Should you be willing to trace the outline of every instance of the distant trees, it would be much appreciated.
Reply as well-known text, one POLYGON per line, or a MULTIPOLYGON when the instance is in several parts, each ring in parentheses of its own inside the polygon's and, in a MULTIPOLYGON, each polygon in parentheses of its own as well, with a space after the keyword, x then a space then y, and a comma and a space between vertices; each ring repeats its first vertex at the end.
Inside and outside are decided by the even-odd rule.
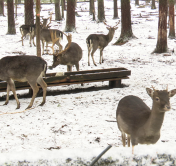
POLYGON ((13 0, 7 0, 7 4, 8 18, 8 30, 7 34, 16 34, 15 24, 14 13, 14 5, 13 0))
POLYGON ((122 44, 126 42, 132 38, 136 38, 135 37, 133 34, 131 24, 131 18, 130 5, 130 1, 128 0, 121 0, 121 33, 120 38, 113 44, 115 45, 122 44))
POLYGON ((67 10, 66 25, 65 30, 66 32, 70 32, 75 31, 76 27, 75 29, 75 0, 67 0, 67 10))
POLYGON ((158 35, 157 44, 155 49, 153 53, 162 53, 167 52, 168 49, 167 44, 167 8, 168 8, 167 4, 167 0, 159 0, 159 15, 158 30, 158 35))
POLYGON ((28 25, 33 25, 34 24, 34 20, 33 5, 33 0, 26 0, 24 1, 25 5, 25 24, 28 25))
POLYGON ((105 20, 104 7, 104 0, 98 0, 98 20, 99 22, 103 22, 105 20))
POLYGON ((118 17, 118 11, 117 4, 117 0, 114 0, 114 17, 112 18, 117 19, 118 17))
POLYGON ((175 0, 168 0, 169 6, 169 38, 174 39, 175 39, 175 9, 174 4, 175 6, 175 0))
POLYGON ((3 15, 4 17, 4 0, 0 0, 0 15, 3 15))
POLYGON ((152 9, 156 9, 155 0, 152 0, 151 10, 152 9))
POLYGON ((55 0, 55 20, 59 20, 58 21, 62 20, 60 8, 60 0, 55 0))

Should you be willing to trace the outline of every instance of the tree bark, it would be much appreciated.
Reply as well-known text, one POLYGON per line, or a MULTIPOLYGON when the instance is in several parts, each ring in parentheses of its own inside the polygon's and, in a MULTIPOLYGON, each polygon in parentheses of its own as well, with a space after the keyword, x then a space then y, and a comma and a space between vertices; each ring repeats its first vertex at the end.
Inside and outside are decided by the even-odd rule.
POLYGON ((14 13, 14 5, 13 0, 7 0, 7 4, 8 18, 8 30, 7 34, 16 34, 15 24, 14 13))
POLYGON ((67 0, 67 11, 66 26, 65 31, 67 32, 71 32, 76 30, 75 25, 75 0, 67 0))
POLYGON ((151 10, 152 9, 156 9, 155 0, 152 0, 151 10))
POLYGON ((89 7, 89 13, 91 16, 94 12, 95 8, 94 4, 94 0, 90 0, 89 7))
POLYGON ((135 5, 137 6, 138 5, 139 7, 139 0, 135 0, 135 5))
POLYGON ((28 25, 33 25, 34 24, 34 20, 33 7, 33 0, 25 0, 25 24, 28 25))
POLYGON ((175 2, 175 0, 169 0, 169 38, 174 39, 175 39, 175 14, 174 16, 175 12, 174 8, 175 2))
POLYGON ((158 29, 158 36, 156 48, 153 52, 154 53, 162 53, 167 52, 168 49, 167 44, 167 6, 168 8, 167 4, 167 0, 159 0, 159 14, 158 29))
POLYGON ((118 13, 117 0, 114 0, 114 17, 112 18, 117 19, 118 17, 118 13))
POLYGON ((60 9, 60 0, 55 0, 55 20, 59 20, 58 21, 62 20, 60 9))
POLYGON ((103 22, 105 20, 104 7, 104 0, 98 0, 98 20, 99 22, 103 22))
POLYGON ((36 0, 36 48, 37 56, 40 57, 41 57, 41 53, 40 38, 40 0, 36 0))
POLYGON ((0 15, 3 15, 4 17, 4 0, 0 0, 0 15))
POLYGON ((121 33, 120 38, 117 40, 118 41, 113 44, 115 45, 119 45, 125 43, 129 40, 133 38, 137 38, 133 35, 131 24, 131 20, 130 5, 130 1, 128 0, 121 0, 121 33))

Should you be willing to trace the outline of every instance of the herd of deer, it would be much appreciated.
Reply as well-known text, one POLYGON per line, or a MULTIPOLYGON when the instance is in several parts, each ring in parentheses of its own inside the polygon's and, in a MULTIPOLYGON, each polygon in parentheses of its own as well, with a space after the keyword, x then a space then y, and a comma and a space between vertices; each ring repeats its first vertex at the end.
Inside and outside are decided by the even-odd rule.
MULTIPOLYGON (((130 95, 125 97, 120 100, 116 112, 116 116, 118 127, 121 132, 123 147, 126 143, 126 133, 128 146, 130 146, 130 139, 132 144, 132 153, 134 153, 134 146, 138 144, 154 144, 159 140, 160 136, 160 131, 164 118, 165 112, 167 112, 171 109, 170 104, 170 98, 176 94, 176 88, 170 91, 166 90, 158 90, 146 88, 148 95, 152 98, 153 102, 152 109, 151 109, 138 97, 130 95)), ((9 103, 9 91, 12 90, 17 103, 17 109, 21 107, 17 96, 15 90, 14 80, 21 81, 21 82, 28 81, 33 91, 33 95, 30 103, 27 108, 31 108, 39 89, 37 83, 42 87, 43 91, 43 100, 41 106, 45 104, 46 98, 46 94, 47 84, 44 82, 43 77, 46 73, 47 65, 46 61, 42 58, 35 56, 29 56, 24 55, 20 56, 6 56, 0 60, 0 79, 1 79, 7 82, 7 95, 5 105, 9 103)), ((67 65, 67 71, 72 71, 72 67, 74 64, 79 72, 79 62, 82 57, 82 50, 80 46, 76 43, 72 42, 72 37, 69 33, 68 35, 56 29, 49 29, 47 24, 41 28, 41 35, 42 47, 43 49, 42 54, 44 54, 44 43, 52 43, 51 47, 53 51, 53 65, 50 67, 53 68, 60 64, 67 65), (60 42, 65 34, 68 41, 68 43, 63 51, 60 42), (54 46, 55 44, 59 46, 59 51, 54 51, 54 46)), ((92 34, 87 37, 86 41, 88 49, 88 65, 90 65, 90 52, 95 66, 96 66, 94 59, 94 53, 99 47, 100 51, 100 59, 99 64, 103 63, 103 51, 104 49, 112 39, 118 24, 114 27, 109 26, 105 23, 109 32, 107 35, 99 34, 92 34)), ((33 40, 33 44, 35 45, 34 39, 35 35, 35 25, 30 26, 28 25, 22 25, 20 29, 22 36, 22 46, 24 37, 28 32, 30 35, 30 47, 31 45, 31 40, 33 40)))

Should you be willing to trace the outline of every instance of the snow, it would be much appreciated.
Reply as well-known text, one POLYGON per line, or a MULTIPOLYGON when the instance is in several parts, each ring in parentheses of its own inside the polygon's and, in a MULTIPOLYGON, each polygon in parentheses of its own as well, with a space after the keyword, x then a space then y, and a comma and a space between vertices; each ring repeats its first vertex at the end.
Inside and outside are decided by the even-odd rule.
MULTIPOLYGON (((154 145, 139 145, 135 147, 134 155, 131 154, 132 148, 123 147, 121 141, 120 132, 117 127, 116 123, 107 121, 107 120, 116 121, 116 110, 119 100, 126 95, 132 94, 142 98, 147 105, 151 107, 152 101, 146 92, 145 88, 153 86, 158 89, 164 89, 168 84, 169 90, 175 89, 176 75, 176 58, 175 54, 170 52, 175 48, 175 40, 168 39, 168 45, 170 56, 164 56, 164 54, 150 54, 155 49, 157 41, 158 19, 158 3, 156 10, 151 10, 149 5, 142 9, 135 6, 133 0, 131 4, 132 24, 133 34, 139 39, 133 39, 124 45, 118 46, 113 45, 120 35, 121 29, 121 25, 118 26, 113 39, 104 50, 104 63, 99 65, 99 50, 95 54, 95 60, 98 66, 94 66, 92 61, 88 67, 87 48, 85 40, 88 35, 92 33, 103 33, 107 35, 108 31, 103 23, 98 23, 94 22, 88 12, 81 11, 88 11, 89 5, 87 2, 77 3, 77 10, 81 17, 76 17, 76 32, 71 33, 73 41, 79 44, 83 50, 83 57, 80 63, 80 70, 102 69, 107 68, 124 67, 132 71, 130 78, 122 81, 126 86, 122 88, 107 89, 108 82, 86 83, 83 87, 79 85, 48 87, 48 91, 58 91, 57 95, 47 96, 47 103, 42 107, 38 106, 42 100, 42 96, 36 98, 32 109, 22 113, 12 114, 5 114, 0 116, 0 165, 7 164, 18 163, 18 161, 29 161, 35 165, 40 165, 47 160, 49 165, 65 165, 66 159, 75 160, 79 158, 86 162, 90 162, 92 158, 98 156, 110 143, 113 147, 101 158, 112 160, 118 160, 118 163, 123 163, 128 157, 129 161, 125 165, 135 165, 136 159, 143 158, 141 161, 143 165, 151 165, 151 160, 155 160, 155 163, 162 162, 158 157, 159 154, 164 155, 164 154, 171 155, 175 161, 176 156, 175 151, 176 147, 175 142, 176 129, 175 131, 176 103, 176 97, 171 98, 172 110, 166 114, 161 131, 161 136, 158 142, 154 145), (90 91, 86 89, 94 87, 100 90, 90 91), (143 16, 149 15, 149 18, 139 18, 140 13, 143 16), (143 156, 150 156, 144 158, 143 156)), ((5 9, 6 18, 1 16, 0 33, 0 49, 1 53, 0 58, 11 55, 18 55, 19 52, 29 55, 36 55, 36 47, 29 47, 29 41, 24 39, 24 46, 22 47, 19 28, 24 22, 24 10, 23 5, 18 5, 18 16, 15 21, 16 25, 16 35, 6 35, 7 29, 7 10, 5 9)), ((32 98, 20 98, 21 108, 16 111, 16 100, 10 100, 8 105, 4 106, 4 101, 0 101, 0 114, 20 111, 24 111, 32 98)), ((118 21, 113 19, 113 0, 105 0, 105 12, 107 24, 112 25, 116 25, 118 21)), ((41 15, 48 17, 48 11, 54 11, 54 5, 42 5, 41 15)), ((58 22, 52 21, 52 28, 65 29, 65 20, 58 22)), ((47 70, 48 73, 57 72, 65 72, 67 67, 61 65, 52 70, 47 70)), ((43 55, 42 57, 48 62, 49 67, 52 63, 52 55, 43 55)), ((27 90, 16 91, 20 95, 27 93, 27 90)), ((169 160, 167 159, 164 165, 170 165, 169 160)), ((66 38, 61 42, 66 45, 66 38)), ((7 95, 4 91, 1 96, 7 95)), ((141 5, 146 4, 142 0, 141 5)), ((119 9, 118 14, 121 14, 119 9)), ((118 4, 120 7, 120 0, 118 4)), ((95 5, 97 9, 97 3, 95 5)))

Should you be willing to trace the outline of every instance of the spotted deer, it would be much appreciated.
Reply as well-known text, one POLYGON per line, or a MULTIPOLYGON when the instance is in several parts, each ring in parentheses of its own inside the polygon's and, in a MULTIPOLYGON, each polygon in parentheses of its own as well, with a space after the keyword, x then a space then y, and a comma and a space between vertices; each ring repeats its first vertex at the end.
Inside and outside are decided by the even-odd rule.
POLYGON ((125 97, 120 100, 117 109, 116 114, 117 124, 120 131, 121 131, 123 146, 125 146, 126 140, 126 133, 127 135, 127 140, 129 148, 130 146, 130 141, 131 139, 132 147, 132 153, 134 153, 134 146, 140 144, 154 144, 159 140, 160 136, 160 132, 163 122, 166 111, 167 112, 171 109, 170 102, 170 97, 173 97, 176 93, 176 89, 170 91, 166 90, 155 90, 153 87, 153 90, 149 88, 145 88, 148 94, 151 98, 153 102, 152 109, 149 108, 143 101, 143 100, 136 96, 130 95, 125 97))

